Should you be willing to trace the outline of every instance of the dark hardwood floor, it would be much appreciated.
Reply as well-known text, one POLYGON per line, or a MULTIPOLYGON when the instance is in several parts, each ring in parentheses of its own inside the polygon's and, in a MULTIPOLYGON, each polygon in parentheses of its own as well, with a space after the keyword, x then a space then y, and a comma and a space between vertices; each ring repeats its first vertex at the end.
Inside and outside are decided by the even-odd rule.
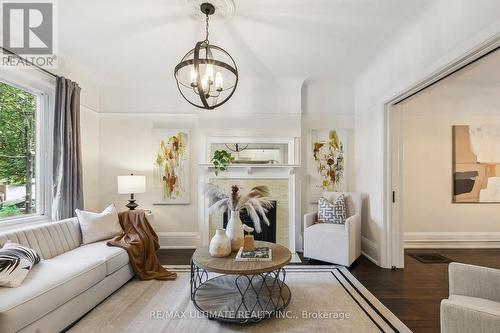
MULTIPOLYGON (((405 268, 396 270, 381 269, 362 255, 350 268, 351 273, 373 294, 414 332, 439 332, 439 308, 441 300, 448 297, 448 264, 424 264, 408 255, 414 253, 438 253, 454 261, 500 269, 500 249, 438 249, 427 249, 421 250, 414 249, 405 251, 405 268)), ((189 264, 190 258, 194 250, 159 250, 158 255, 162 264, 169 265, 182 265, 189 264)), ((327 264, 317 261, 309 261, 302 258, 305 264, 327 264)))

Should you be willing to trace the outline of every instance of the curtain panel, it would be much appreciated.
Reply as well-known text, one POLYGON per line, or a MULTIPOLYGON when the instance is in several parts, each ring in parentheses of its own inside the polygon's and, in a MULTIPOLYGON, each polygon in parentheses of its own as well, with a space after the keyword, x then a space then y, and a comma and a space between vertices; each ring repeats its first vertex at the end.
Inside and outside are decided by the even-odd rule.
POLYGON ((81 89, 77 83, 63 77, 58 77, 56 85, 55 108, 54 117, 53 170, 52 213, 52 219, 59 220, 75 216, 75 209, 83 209, 84 200, 83 197, 83 183, 81 149, 80 116, 80 93, 81 89))

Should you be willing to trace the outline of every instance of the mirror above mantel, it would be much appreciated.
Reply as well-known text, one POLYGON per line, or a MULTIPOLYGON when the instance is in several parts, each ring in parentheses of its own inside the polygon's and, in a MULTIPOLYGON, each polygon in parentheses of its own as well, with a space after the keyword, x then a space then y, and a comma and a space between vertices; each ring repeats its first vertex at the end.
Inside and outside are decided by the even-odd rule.
POLYGON ((209 164, 213 156, 215 151, 222 150, 229 152, 234 158, 232 165, 233 167, 240 166, 297 166, 299 159, 297 155, 299 145, 298 138, 274 138, 252 137, 208 137, 206 147, 206 157, 204 165, 209 164))
POLYGON ((215 143, 211 144, 211 158, 216 150, 224 150, 232 154, 235 159, 232 164, 239 165, 263 165, 288 164, 288 144, 272 143, 254 143, 242 142, 240 143, 215 143))

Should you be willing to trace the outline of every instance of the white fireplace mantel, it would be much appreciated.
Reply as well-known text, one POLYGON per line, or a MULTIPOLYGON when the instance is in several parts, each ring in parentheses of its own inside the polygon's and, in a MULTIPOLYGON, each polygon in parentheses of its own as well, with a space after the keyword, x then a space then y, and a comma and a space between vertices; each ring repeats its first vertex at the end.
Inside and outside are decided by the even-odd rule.
MULTIPOLYGON (((255 174, 261 174, 263 173, 268 174, 272 173, 273 174, 277 173, 280 174, 284 172, 288 172, 288 174, 293 174, 297 169, 301 167, 300 165, 292 164, 255 164, 240 164, 238 165, 231 165, 227 166, 227 170, 225 171, 230 173, 234 172, 238 172, 245 171, 248 175, 255 174)), ((200 169, 204 169, 209 172, 214 172, 215 168, 214 168, 213 164, 203 163, 198 165, 200 169)))

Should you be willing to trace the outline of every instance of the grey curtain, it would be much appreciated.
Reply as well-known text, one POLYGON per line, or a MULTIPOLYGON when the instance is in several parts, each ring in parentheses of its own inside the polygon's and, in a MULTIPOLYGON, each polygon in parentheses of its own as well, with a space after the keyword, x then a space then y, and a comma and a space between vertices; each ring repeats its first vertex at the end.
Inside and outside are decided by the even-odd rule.
POLYGON ((80 130, 80 88, 77 83, 62 77, 57 77, 54 118, 53 165, 52 217, 52 219, 59 220, 75 216, 75 209, 83 209, 83 193, 80 130))

